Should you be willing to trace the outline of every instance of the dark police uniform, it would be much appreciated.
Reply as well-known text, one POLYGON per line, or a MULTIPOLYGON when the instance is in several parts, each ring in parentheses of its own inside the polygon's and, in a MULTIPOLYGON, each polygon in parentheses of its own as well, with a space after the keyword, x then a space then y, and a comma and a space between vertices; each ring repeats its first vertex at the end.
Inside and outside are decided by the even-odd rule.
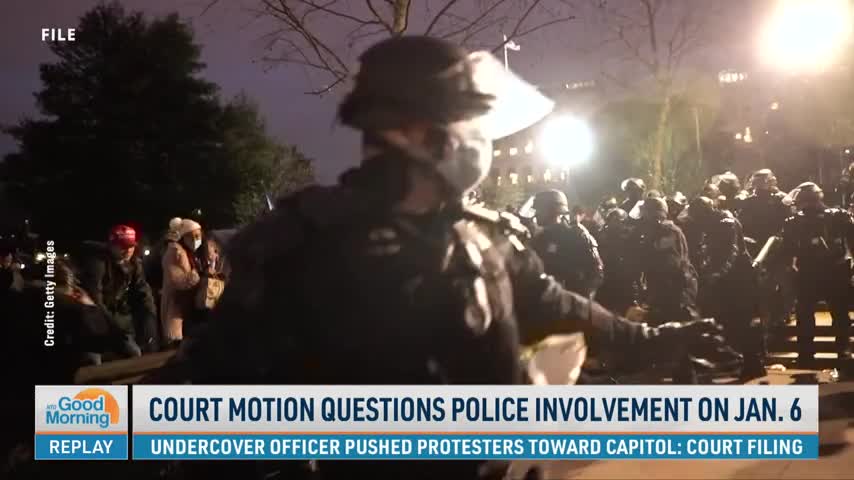
MULTIPOLYGON (((212 316, 208 330, 195 340, 189 339, 177 359, 186 369, 181 376, 195 383, 338 384, 515 384, 523 382, 518 345, 532 343, 554 333, 585 332, 588 343, 614 345, 624 350, 637 345, 652 354, 668 353, 659 343, 696 339, 714 325, 699 322, 686 329, 673 325, 656 329, 622 319, 580 295, 564 290, 556 280, 544 273, 541 260, 522 244, 524 230, 514 217, 463 205, 462 197, 488 173, 491 146, 482 141, 486 133, 452 129, 454 124, 481 116, 491 108, 490 95, 475 88, 473 69, 481 65, 453 44, 429 37, 403 36, 381 41, 362 55, 356 85, 338 110, 342 123, 363 131, 365 143, 378 151, 342 177, 338 187, 311 187, 282 200, 274 211, 238 233, 228 245, 233 274, 212 316), (445 207, 427 201, 431 213, 405 215, 394 210, 408 194, 414 176, 447 194, 445 207), (420 121, 428 123, 422 146, 383 133, 420 121)), ((319 462, 321 478, 466 479, 504 477, 502 468, 487 476, 478 472, 488 463, 479 461, 433 462, 329 462, 319 462)))
MULTIPOLYGON (((518 365, 518 344, 531 344, 553 333, 583 331, 591 343, 619 345, 623 348, 668 340, 657 330, 622 319, 580 295, 562 289, 554 279, 544 273, 541 260, 518 238, 525 230, 511 218, 488 210, 470 208, 422 217, 391 214, 355 184, 338 187, 312 187, 281 202, 273 213, 238 233, 229 249, 234 268, 231 282, 214 312, 210 328, 201 339, 189 341, 181 355, 193 383, 342 384, 512 384, 524 381, 518 365)), ((328 475, 352 478, 358 473, 401 478, 474 478, 466 462, 432 463, 419 467, 413 462, 362 462, 339 464, 333 462, 325 466, 328 475)))
POLYGON ((744 374, 749 377, 764 376, 764 335, 761 327, 752 325, 753 314, 756 303, 756 282, 750 257, 746 245, 740 222, 725 210, 711 212, 709 217, 702 220, 695 220, 704 233, 704 242, 700 263, 696 265, 699 275, 699 303, 702 315, 717 319, 726 329, 727 337, 735 347, 745 358, 744 374))
POLYGON ((650 316, 655 322, 688 321, 699 318, 696 302, 698 288, 696 272, 689 259, 687 242, 680 228, 671 221, 663 220, 654 222, 642 221, 638 224, 631 243, 635 247, 630 259, 643 275, 646 284, 645 303, 650 307, 650 316))
POLYGON ((821 207, 803 209, 785 222, 782 233, 784 250, 788 258, 795 257, 797 269, 796 278, 797 303, 796 308, 798 328, 799 358, 811 358, 814 353, 813 337, 815 329, 815 305, 821 299, 827 300, 833 320, 837 349, 841 353, 847 351, 851 321, 848 312, 848 303, 851 297, 851 249, 854 244, 854 216, 848 212, 835 208, 821 207))
POLYGON ((554 277, 568 290, 587 296, 592 295, 603 282, 603 263, 599 255, 597 241, 581 223, 571 221, 565 214, 558 223, 539 228, 531 241, 531 245, 543 262, 546 273, 554 277))
POLYGON ((631 270, 627 256, 631 254, 632 249, 630 245, 632 231, 628 221, 626 212, 616 209, 608 214, 601 236, 600 247, 604 270, 604 281, 597 293, 597 301, 612 311, 624 313, 636 302, 637 294, 638 279, 631 270))

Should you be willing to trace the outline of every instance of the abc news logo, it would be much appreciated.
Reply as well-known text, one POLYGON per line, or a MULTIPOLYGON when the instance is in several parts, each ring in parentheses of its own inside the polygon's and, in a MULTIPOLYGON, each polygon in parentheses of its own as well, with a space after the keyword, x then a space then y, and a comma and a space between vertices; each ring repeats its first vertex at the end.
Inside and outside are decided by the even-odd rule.
POLYGON ((76 28, 41 28, 41 40, 44 42, 62 42, 75 41, 76 28))

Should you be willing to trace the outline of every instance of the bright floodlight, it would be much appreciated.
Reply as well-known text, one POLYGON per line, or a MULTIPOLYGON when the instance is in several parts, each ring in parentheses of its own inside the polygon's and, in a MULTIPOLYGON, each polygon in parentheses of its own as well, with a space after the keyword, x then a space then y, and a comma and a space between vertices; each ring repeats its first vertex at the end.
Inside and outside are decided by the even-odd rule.
POLYGON ((558 116, 547 121, 541 134, 538 148, 547 162, 555 166, 568 167, 587 161, 593 153, 594 145, 594 136, 592 131, 584 121, 572 116, 558 116))
POLYGON ((776 67, 788 70, 809 71, 822 70, 830 65, 851 37, 851 13, 847 0, 791 0, 779 2, 775 11, 762 34, 761 43, 762 60, 776 67))

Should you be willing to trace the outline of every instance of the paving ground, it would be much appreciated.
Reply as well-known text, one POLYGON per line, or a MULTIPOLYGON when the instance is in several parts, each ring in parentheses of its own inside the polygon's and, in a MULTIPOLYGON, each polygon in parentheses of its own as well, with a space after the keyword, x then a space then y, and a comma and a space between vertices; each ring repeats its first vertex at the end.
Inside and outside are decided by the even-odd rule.
MULTIPOLYGON (((630 460, 542 462, 538 464, 543 470, 547 479, 563 480, 574 479, 647 479, 800 479, 823 480, 854 479, 854 381, 844 381, 836 383, 821 383, 832 380, 827 372, 799 370, 789 370, 785 372, 771 372, 768 376, 754 381, 777 385, 800 383, 816 379, 820 385, 820 459, 791 461, 783 460, 728 460, 706 461, 684 460, 630 460)), ((518 478, 518 473, 526 470, 533 463, 519 463, 513 467, 513 478, 518 478)))

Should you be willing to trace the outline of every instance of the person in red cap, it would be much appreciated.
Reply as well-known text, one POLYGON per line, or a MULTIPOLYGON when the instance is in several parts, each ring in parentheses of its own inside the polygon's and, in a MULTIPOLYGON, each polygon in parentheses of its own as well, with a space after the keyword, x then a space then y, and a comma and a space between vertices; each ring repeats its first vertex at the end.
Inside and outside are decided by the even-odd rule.
POLYGON ((141 260, 134 255, 137 243, 137 231, 128 225, 119 225, 111 228, 107 247, 89 258, 82 269, 81 282, 84 289, 89 294, 96 304, 106 311, 112 325, 125 335, 125 356, 139 356, 142 351, 155 351, 157 336, 157 311, 151 289, 145 277, 141 260))

